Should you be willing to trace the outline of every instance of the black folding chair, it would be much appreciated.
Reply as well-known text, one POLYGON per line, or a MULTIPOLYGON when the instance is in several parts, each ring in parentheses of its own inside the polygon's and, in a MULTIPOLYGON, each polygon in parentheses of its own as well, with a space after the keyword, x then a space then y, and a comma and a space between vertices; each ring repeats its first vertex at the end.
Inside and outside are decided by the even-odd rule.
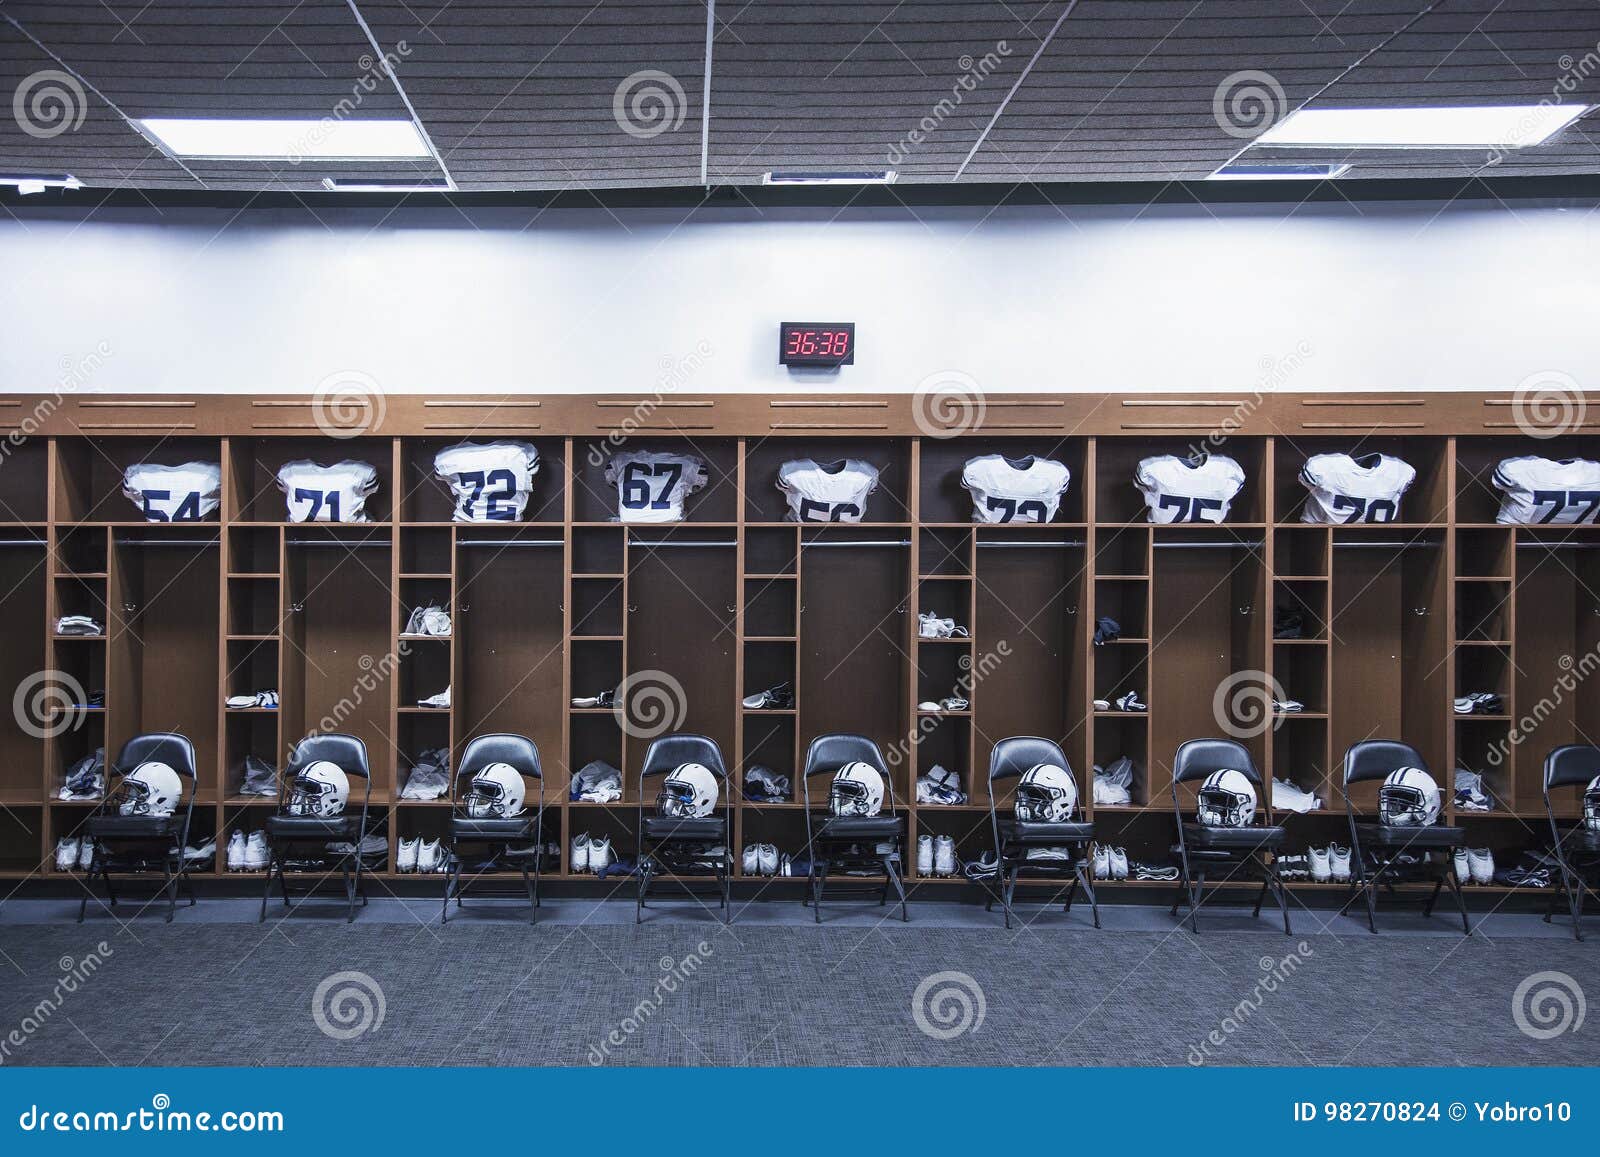
POLYGON ((1232 740, 1210 738, 1187 741, 1178 748, 1173 762, 1172 793, 1182 877, 1170 914, 1177 918, 1180 907, 1188 905, 1190 929, 1198 935, 1198 913, 1203 901, 1208 877, 1217 878, 1212 892, 1241 879, 1262 881, 1251 916, 1258 919, 1266 896, 1270 891, 1281 910, 1286 935, 1292 932, 1285 890, 1272 855, 1285 844, 1286 832, 1282 826, 1257 825, 1225 827, 1184 820, 1178 790, 1181 784, 1204 779, 1215 772, 1230 769, 1242 773, 1260 793, 1264 783, 1247 749, 1232 740))
MULTIPOLYGON (((1053 879, 1070 878, 1063 910, 1069 912, 1077 891, 1081 886, 1091 906, 1095 928, 1101 927, 1097 902, 1090 877, 1088 848, 1095 836, 1094 821, 1026 822, 1010 817, 1000 820, 996 806, 996 782, 1019 778, 1037 764, 1052 764, 1073 773, 1061 748, 1050 740, 1034 737, 1012 737, 1001 740, 992 750, 988 779, 991 822, 1001 882, 1001 898, 1006 928, 1010 929, 1019 874, 1024 873, 1053 879), (1067 859, 1029 859, 1029 853, 1042 848, 1065 848, 1067 859)), ((992 892, 985 908, 992 911, 994 899, 992 892)))
MULTIPOLYGON (((292 912, 290 883, 286 875, 286 863, 301 861, 319 863, 325 879, 338 872, 347 906, 347 922, 354 921, 357 897, 365 907, 367 898, 360 882, 364 863, 360 845, 368 833, 371 778, 366 746, 361 739, 343 733, 309 736, 296 745, 280 779, 277 813, 267 818, 265 833, 270 855, 259 920, 264 922, 274 878, 280 887, 284 908, 292 912), (290 815, 287 794, 300 771, 321 760, 333 763, 353 779, 359 778, 365 786, 358 815, 347 807, 344 814, 328 817, 290 815), (346 844, 350 849, 349 853, 332 851, 333 844, 346 844)), ((310 881, 294 893, 303 899, 318 895, 321 881, 310 881)))
MULTIPOLYGON (((1590 745, 1567 745, 1551 750, 1544 763, 1543 794, 1552 837, 1552 852, 1557 858, 1561 874, 1560 895, 1566 897, 1576 939, 1583 940, 1581 921, 1587 896, 1592 892, 1600 896, 1600 889, 1588 883, 1589 876, 1600 876, 1600 830, 1589 829, 1583 816, 1583 792, 1600 772, 1600 748, 1590 745), (1554 812, 1551 790, 1577 786, 1579 793, 1580 819, 1567 830, 1561 830, 1554 812)), ((1558 900, 1558 894, 1553 890, 1544 920, 1550 922, 1558 900)))
POLYGON ((1339 911, 1344 912, 1358 897, 1365 900, 1371 932, 1377 933, 1375 918, 1378 887, 1385 887, 1393 895, 1395 883, 1432 880, 1435 887, 1423 906, 1423 916, 1430 917, 1443 887, 1448 883, 1460 914, 1465 934, 1470 935, 1470 923, 1454 865, 1454 851, 1465 844, 1464 828, 1438 824, 1424 826, 1392 825, 1380 822, 1358 822, 1349 790, 1353 784, 1385 779, 1391 772, 1407 766, 1427 771, 1427 766, 1415 748, 1399 741, 1375 739, 1358 742, 1348 749, 1344 758, 1343 789, 1351 838, 1354 890, 1339 911), (1434 860, 1433 853, 1439 853, 1442 864, 1434 860))
POLYGON ((520 870, 524 892, 478 891, 478 896, 506 898, 525 894, 530 904, 530 923, 536 923, 544 827, 544 803, 541 766, 536 746, 529 738, 514 734, 489 734, 471 740, 465 749, 451 788, 452 807, 449 851, 441 923, 448 921, 448 904, 453 897, 460 909, 469 890, 485 876, 509 869, 520 870), (482 770, 496 763, 507 764, 526 780, 535 781, 536 810, 511 817, 472 817, 465 809, 460 788, 482 770), (464 878, 462 845, 483 847, 487 856, 464 878))
POLYGON ((851 734, 828 734, 811 741, 801 777, 806 785, 815 777, 825 775, 830 778, 847 763, 861 762, 876 768, 885 781, 885 810, 879 816, 836 816, 827 811, 815 813, 809 803, 805 810, 809 861, 808 894, 803 903, 813 905, 815 922, 821 922, 820 908, 831 870, 857 875, 883 873, 883 887, 855 895, 878 893, 880 906, 886 905, 891 888, 897 893, 903 922, 909 920, 906 894, 902 879, 902 850, 905 833, 905 818, 896 814, 893 781, 877 744, 863 736, 851 734))
POLYGON ((726 808, 731 802, 730 780, 717 744, 703 735, 673 734, 656 738, 647 750, 639 778, 638 859, 636 906, 636 923, 641 922, 652 882, 661 874, 671 874, 684 893, 694 895, 685 877, 714 876, 724 921, 731 922, 732 835, 725 810, 703 817, 664 816, 646 804, 646 780, 669 773, 685 763, 701 763, 721 781, 719 807, 726 808))
POLYGON ((163 882, 150 902, 167 897, 166 923, 173 920, 179 887, 188 893, 189 907, 197 903, 183 852, 189 837, 197 780, 195 747, 185 736, 175 733, 151 733, 131 738, 121 749, 111 775, 124 778, 144 763, 157 762, 170 766, 186 784, 185 802, 169 816, 122 815, 112 806, 115 793, 109 776, 105 797, 85 822, 85 832, 95 842, 77 921, 83 922, 94 879, 97 874, 104 884, 109 905, 115 909, 119 901, 113 876, 161 870, 163 882))

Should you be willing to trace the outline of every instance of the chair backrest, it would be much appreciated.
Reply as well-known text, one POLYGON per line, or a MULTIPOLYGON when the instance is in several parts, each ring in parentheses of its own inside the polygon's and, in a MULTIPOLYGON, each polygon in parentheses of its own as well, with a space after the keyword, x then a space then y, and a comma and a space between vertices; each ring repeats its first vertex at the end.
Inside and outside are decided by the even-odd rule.
POLYGON ((1258 787, 1263 782, 1248 750, 1237 741, 1215 738, 1191 739, 1180 745, 1175 754, 1172 769, 1172 780, 1175 793, 1177 785, 1206 777, 1214 772, 1229 769, 1238 771, 1258 787))
POLYGON ((1544 763, 1544 790, 1546 794, 1553 788, 1578 785, 1585 786, 1600 773, 1600 746, 1575 744, 1558 747, 1549 752, 1544 763))
POLYGON ((1384 739, 1372 739, 1359 742, 1349 747, 1344 758, 1343 779, 1344 785, 1384 778, 1391 772, 1403 767, 1414 767, 1427 771, 1427 765, 1416 749, 1402 742, 1384 739))
POLYGON ((348 775, 357 776, 367 781, 370 788, 370 768, 366 744, 357 737, 338 733, 307 736, 295 745, 283 774, 286 780, 291 780, 302 770, 312 764, 324 760, 335 764, 348 775))
POLYGON ((889 806, 894 806, 893 778, 877 744, 869 738, 858 734, 834 733, 819 736, 812 741, 808 748, 803 767, 803 779, 808 780, 819 775, 833 776, 842 766, 852 762, 863 762, 879 771, 885 781, 886 801, 889 806))
POLYGON ((537 748, 531 739, 518 734, 500 733, 480 736, 470 741, 463 752, 456 778, 468 777, 495 763, 506 763, 524 777, 542 780, 542 772, 537 748))
POLYGON ((117 775, 126 775, 142 764, 148 762, 160 762, 169 766, 182 777, 188 778, 192 785, 197 778, 197 762, 194 745, 188 738, 178 733, 166 732, 139 735, 127 741, 120 751, 113 770, 117 775))
POLYGON ((718 745, 705 735, 674 733, 659 737, 652 742, 646 752, 641 771, 641 784, 646 777, 665 774, 686 763, 700 763, 722 779, 727 780, 727 771, 718 745))
POLYGON ((997 742, 992 750, 988 777, 993 797, 992 785, 997 781, 1021 776, 1037 764, 1051 764, 1059 766, 1071 773, 1071 766, 1059 745, 1047 739, 1029 736, 1013 736, 997 742))

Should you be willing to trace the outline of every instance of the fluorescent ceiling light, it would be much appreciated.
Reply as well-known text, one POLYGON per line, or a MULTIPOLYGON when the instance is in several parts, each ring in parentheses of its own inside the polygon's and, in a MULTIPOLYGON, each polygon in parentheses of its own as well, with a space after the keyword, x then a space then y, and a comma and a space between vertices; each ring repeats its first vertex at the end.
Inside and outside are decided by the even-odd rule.
POLYGON ((0 175, 0 186, 14 186, 20 195, 28 195, 40 193, 49 188, 76 190, 83 187, 81 182, 69 173, 59 175, 0 175))
POLYGON ((764 175, 763 184, 770 185, 850 185, 893 184, 897 175, 894 170, 791 170, 787 171, 770 171, 764 175))
POLYGON ((428 158, 429 152, 412 120, 286 120, 145 118, 137 123, 171 152, 181 157, 323 159, 346 160, 428 158))
POLYGON ((1461 148, 1488 147, 1513 149, 1537 145, 1589 110, 1589 105, 1533 105, 1367 109, 1301 109, 1253 139, 1256 146, 1374 148, 1461 148))
POLYGON ((1307 180, 1322 180, 1338 178, 1352 167, 1347 163, 1333 164, 1309 163, 1255 163, 1235 162, 1224 166, 1208 176, 1206 180, 1257 181, 1307 180))
POLYGON ((358 179, 324 178, 321 184, 325 190, 335 192, 366 193, 446 193, 454 191, 450 184, 434 180, 409 181, 387 181, 377 182, 358 179))

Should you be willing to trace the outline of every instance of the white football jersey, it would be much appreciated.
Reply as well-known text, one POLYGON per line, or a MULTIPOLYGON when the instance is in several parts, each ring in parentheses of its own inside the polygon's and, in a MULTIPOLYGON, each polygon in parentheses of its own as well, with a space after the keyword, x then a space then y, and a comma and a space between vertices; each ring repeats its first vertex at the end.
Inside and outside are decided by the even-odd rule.
POLYGON ((141 464, 128 467, 124 473, 123 494, 140 507, 147 521, 154 522, 199 521, 214 513, 219 505, 220 483, 220 464, 207 462, 191 462, 176 466, 141 464))
POLYGON ((519 441, 496 441, 487 444, 466 442, 441 450, 434 458, 435 475, 450 485, 456 500, 453 520, 463 522, 520 521, 524 515, 533 479, 539 468, 538 453, 533 445, 519 441))
POLYGON ((1149 522, 1161 524, 1193 522, 1221 523, 1226 519, 1232 501, 1244 484, 1245 475, 1238 463, 1229 457, 1207 454, 1197 461, 1174 455, 1152 456, 1141 461, 1136 471, 1135 484, 1142 493, 1148 508, 1149 522))
POLYGON ((1377 523, 1398 521, 1400 498, 1415 479, 1415 468, 1398 458, 1376 453, 1357 458, 1345 453, 1328 453, 1309 456, 1301 472, 1300 480, 1310 493, 1301 517, 1303 523, 1377 523))
POLYGON ((287 497, 288 520, 292 522, 319 522, 352 523, 369 521, 364 509, 364 501, 377 490, 377 472, 370 464, 347 459, 332 466, 323 466, 308 460, 297 460, 285 464, 277 473, 278 484, 287 497))
POLYGON ((684 500, 688 494, 703 487, 708 479, 703 462, 696 457, 666 452, 630 451, 615 455, 607 462, 606 481, 617 487, 619 495, 619 520, 623 522, 668 522, 681 520, 684 515, 684 500))
POLYGON ((855 459, 820 464, 810 458, 783 463, 778 472, 777 488, 785 494, 790 510, 789 519, 798 522, 859 522, 864 518, 867 498, 877 487, 879 470, 866 461, 855 459))
POLYGON ((1600 507, 1600 463, 1584 459, 1551 460, 1534 455, 1504 459, 1499 463, 1493 477, 1493 484, 1504 492, 1496 522, 1504 524, 1594 524, 1600 507))
POLYGON ((973 495, 973 521, 983 523, 1041 523, 1053 520, 1070 482, 1070 470, 1058 461, 1030 456, 1017 460, 1011 460, 997 453, 969 459, 963 468, 962 485, 973 495))

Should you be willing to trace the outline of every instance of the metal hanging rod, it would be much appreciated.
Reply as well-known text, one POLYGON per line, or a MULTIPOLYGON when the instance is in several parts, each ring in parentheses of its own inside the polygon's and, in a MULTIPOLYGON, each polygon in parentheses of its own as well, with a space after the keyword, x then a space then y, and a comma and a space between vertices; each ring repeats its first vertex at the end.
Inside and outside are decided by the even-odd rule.
POLYGON ((47 539, 0 539, 0 547, 43 546, 47 545, 47 539))
POLYGON ((802 541, 800 545, 804 548, 850 548, 891 547, 908 547, 912 544, 908 538, 897 540, 822 540, 802 541))
POLYGON ((1432 540, 1419 540, 1415 541, 1336 541, 1332 544, 1335 549, 1435 549, 1443 545, 1439 542, 1432 540))
POLYGON ((1576 541, 1565 541, 1557 543, 1549 543, 1534 541, 1516 543, 1516 549, 1533 550, 1585 550, 1600 547, 1600 539, 1592 542, 1576 541))
POLYGON ((329 539, 286 539, 286 545, 291 546, 315 548, 335 548, 350 549, 360 547, 380 547, 387 548, 391 546, 391 540, 387 539, 361 539, 351 540, 329 539))
POLYGON ((509 539, 466 539, 458 540, 457 545, 463 547, 556 547, 565 545, 564 539, 509 539))
POLYGON ((1192 541, 1155 542, 1152 546, 1156 549, 1218 549, 1247 548, 1260 549, 1265 546, 1263 540, 1192 541))
POLYGON ((629 547, 648 549, 671 548, 732 548, 738 545, 737 541, 727 540, 671 540, 651 541, 630 539, 628 543, 629 547))
POLYGON ((1086 547, 1087 543, 1082 540, 1012 541, 979 540, 976 545, 981 549, 1065 549, 1086 547))
POLYGON ((115 545, 135 548, 162 547, 202 548, 221 545, 221 538, 200 539, 164 538, 141 539, 137 538, 120 538, 115 540, 115 545))

